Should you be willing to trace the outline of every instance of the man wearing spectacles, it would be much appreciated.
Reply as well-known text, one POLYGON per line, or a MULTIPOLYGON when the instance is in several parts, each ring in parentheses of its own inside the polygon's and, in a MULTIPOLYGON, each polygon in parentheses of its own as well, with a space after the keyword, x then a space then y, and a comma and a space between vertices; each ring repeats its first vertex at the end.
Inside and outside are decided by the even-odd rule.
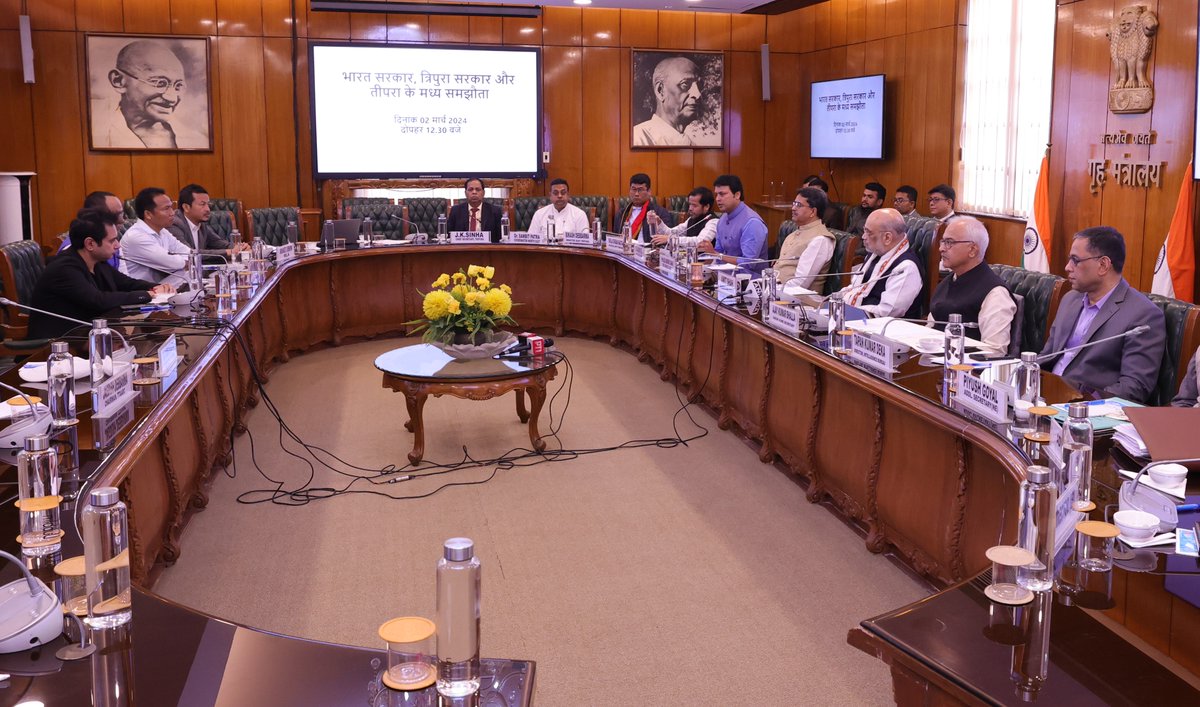
POLYGON ((896 189, 893 199, 893 207, 905 218, 906 222, 911 223, 913 219, 921 217, 916 206, 918 196, 917 190, 909 185, 904 185, 896 189))
POLYGON ((822 221, 828 202, 825 192, 813 187, 803 187, 796 192, 791 211, 792 220, 797 224, 797 228, 787 235, 780 247, 779 260, 776 266, 780 282, 796 285, 820 293, 824 289, 825 279, 822 275, 829 271, 836 241, 822 221))
POLYGON ((92 132, 95 148, 203 149, 208 147, 207 137, 187 127, 177 114, 177 109, 185 97, 186 85, 183 64, 167 46, 159 41, 142 39, 127 44, 118 53, 115 67, 107 73, 108 83, 118 95, 116 101, 101 99, 92 108, 92 132))
POLYGON ((953 188, 945 184, 940 184, 930 189, 927 195, 930 215, 944 224, 956 216, 954 209, 957 194, 953 188))
MULTIPOLYGON (((984 260, 989 243, 989 237, 986 227, 974 217, 961 216, 947 225, 939 243, 942 269, 951 271, 951 275, 940 282, 934 292, 930 308, 930 322, 946 322, 952 313, 961 314, 964 323, 978 325, 978 329, 968 328, 969 336, 980 339, 993 354, 1005 354, 1010 345, 1012 321, 1017 307, 1005 284, 984 260)), ((944 324, 933 324, 934 328, 944 331, 944 324)))
POLYGON ((667 209, 653 202, 651 198, 651 179, 646 173, 636 173, 629 179, 629 203, 620 215, 617 225, 618 230, 629 226, 632 238, 648 245, 652 242, 657 225, 647 218, 650 213, 654 213, 660 221, 669 228, 675 225, 674 218, 667 209))
POLYGON ((1165 322, 1163 312, 1143 294, 1132 288, 1122 275, 1126 252, 1123 236, 1113 227, 1101 226, 1085 229, 1075 234, 1065 270, 1073 290, 1064 296, 1042 353, 1058 352, 1129 331, 1141 325, 1149 325, 1148 331, 1142 334, 1113 339, 1090 347, 1062 353, 1042 363, 1059 375, 1088 392, 1120 397, 1137 402, 1147 402, 1155 388, 1165 346, 1165 322))
POLYGON ((913 318, 918 315, 920 307, 919 296, 923 288, 923 280, 917 255, 910 247, 907 237, 907 224, 897 210, 889 208, 880 208, 868 216, 863 233, 863 241, 869 256, 860 272, 852 278, 852 284, 842 290, 847 304, 865 311, 871 316, 913 318))

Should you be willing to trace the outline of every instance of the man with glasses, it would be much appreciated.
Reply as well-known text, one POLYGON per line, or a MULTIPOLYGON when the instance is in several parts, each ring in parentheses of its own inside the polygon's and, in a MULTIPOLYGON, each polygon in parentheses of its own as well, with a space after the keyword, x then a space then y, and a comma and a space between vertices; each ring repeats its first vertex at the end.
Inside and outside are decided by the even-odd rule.
POLYGON ((191 129, 177 117, 177 108, 183 100, 186 88, 184 67, 178 57, 161 41, 140 38, 128 44, 118 52, 115 67, 107 73, 108 83, 119 96, 115 101, 101 98, 91 111, 93 148, 205 149, 209 147, 207 136, 191 129))
POLYGON ((172 201, 162 188, 148 187, 140 191, 135 198, 134 207, 140 218, 123 236, 121 246, 123 271, 131 277, 157 283, 163 282, 178 283, 186 280, 186 269, 191 249, 179 241, 167 230, 174 221, 175 211, 172 201))
POLYGON ((940 184, 930 189, 927 195, 930 215, 944 224, 956 216, 954 209, 957 194, 953 188, 945 184, 940 184))
POLYGON ((642 241, 648 245, 652 243, 655 228, 647 217, 650 212, 654 212, 660 221, 670 227, 675 225, 674 219, 668 210, 650 200, 651 177, 643 173, 636 173, 629 180, 629 203, 621 214, 617 224, 619 230, 629 225, 633 239, 642 241))
MULTIPOLYGON (((981 340, 993 354, 1005 354, 1009 348, 1012 322, 1017 307, 1004 282, 992 270, 985 260, 989 237, 986 227, 974 217, 961 216, 947 225, 939 244, 942 269, 951 271, 951 275, 940 282, 934 292, 930 308, 930 322, 946 322, 951 314, 961 314, 964 324, 977 324, 978 328, 968 327, 967 336, 981 340)), ((934 328, 944 331, 944 324, 933 323, 934 328)))
POLYGON ((1165 324, 1163 312, 1143 294, 1132 288, 1122 275, 1125 258, 1125 243, 1122 235, 1112 227, 1100 226, 1082 230, 1074 235, 1066 270, 1072 289, 1063 299, 1042 353, 1055 354, 1041 364, 1076 385, 1085 393, 1120 397, 1137 402, 1148 401, 1156 385, 1165 345, 1165 324), (1069 351, 1064 350, 1127 332, 1141 325, 1149 325, 1146 332, 1114 339, 1085 348, 1069 351))
MULTIPOLYGON (((109 261, 120 247, 116 232, 116 217, 107 209, 100 207, 80 209, 69 230, 70 249, 50 260, 36 283, 32 297, 31 306, 73 318, 88 321, 122 305, 147 303, 155 294, 172 291, 170 287, 128 277, 109 265, 109 261)), ((68 321, 35 312, 30 317, 28 333, 31 339, 55 338, 78 326, 68 321)))
POLYGON ((907 224, 897 210, 889 208, 881 208, 869 215, 864 228, 863 242, 869 255, 861 271, 852 277, 852 284, 842 290, 846 304, 863 310, 872 316, 914 318, 918 315, 920 307, 918 296, 924 287, 918 257, 910 247, 907 237, 907 224))
POLYGON ((903 185, 896 190, 893 199, 893 206, 904 218, 906 222, 910 224, 915 219, 920 217, 916 204, 918 194, 916 189, 909 185, 903 185))
POLYGON ((822 219, 828 201, 824 192, 813 187, 803 187, 797 191, 791 207, 791 219, 798 227, 787 236, 780 247, 780 257, 776 265, 780 282, 794 284, 821 293, 825 284, 824 273, 828 272, 836 244, 834 237, 823 224, 822 219))

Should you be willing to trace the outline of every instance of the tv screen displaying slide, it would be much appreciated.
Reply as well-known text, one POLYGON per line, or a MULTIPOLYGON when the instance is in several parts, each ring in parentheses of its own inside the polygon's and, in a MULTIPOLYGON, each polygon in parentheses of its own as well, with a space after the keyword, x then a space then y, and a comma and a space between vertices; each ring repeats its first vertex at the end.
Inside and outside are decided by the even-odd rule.
POLYGON ((813 83, 811 93, 811 118, 810 157, 815 158, 858 158, 879 159, 883 157, 884 145, 884 97, 885 75, 876 75, 840 79, 813 83))
POLYGON ((538 48, 496 48, 343 44, 315 44, 310 47, 311 102, 315 170, 317 178, 460 177, 536 177, 541 163, 541 57, 538 48))

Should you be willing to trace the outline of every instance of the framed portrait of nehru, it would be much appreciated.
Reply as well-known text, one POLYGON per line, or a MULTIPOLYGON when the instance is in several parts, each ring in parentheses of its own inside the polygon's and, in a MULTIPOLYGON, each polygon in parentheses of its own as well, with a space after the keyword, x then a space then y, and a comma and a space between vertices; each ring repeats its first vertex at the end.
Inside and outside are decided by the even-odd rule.
POLYGON ((89 138, 91 150, 134 151, 212 151, 212 107, 209 74, 209 39, 201 37, 88 34, 85 41, 85 57, 88 103, 89 138))
POLYGON ((723 148, 723 115, 724 53, 718 52, 632 50, 631 140, 633 148, 646 149, 696 148, 723 148))

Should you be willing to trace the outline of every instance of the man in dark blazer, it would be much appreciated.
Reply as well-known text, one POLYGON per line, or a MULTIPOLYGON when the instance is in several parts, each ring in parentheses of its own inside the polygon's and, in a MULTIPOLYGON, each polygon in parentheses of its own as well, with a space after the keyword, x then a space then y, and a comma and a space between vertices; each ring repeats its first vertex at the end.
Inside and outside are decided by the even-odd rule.
MULTIPOLYGON (((127 277, 107 263, 119 246, 116 230, 116 217, 105 209, 93 208, 80 210, 69 229, 71 248, 50 260, 35 286, 31 306, 80 320, 89 321, 122 305, 147 303, 157 294, 174 292, 173 287, 127 277)), ((28 334, 31 339, 54 338, 79 325, 34 311, 30 318, 28 334)))
POLYGON ((622 212, 616 226, 617 232, 622 232, 625 226, 630 226, 633 239, 639 240, 648 245, 652 243, 657 227, 657 223, 652 223, 648 217, 649 213, 654 213, 660 221, 669 228, 675 225, 674 217, 668 210, 652 201, 650 195, 650 177, 643 173, 636 173, 630 179, 629 190, 630 202, 622 212))
POLYGON ((173 222, 166 228, 176 239, 205 256, 204 262, 215 264, 231 258, 236 252, 249 249, 249 245, 244 243, 232 244, 218 233, 208 222, 211 211, 211 200, 209 194, 201 185, 189 184, 180 191, 177 210, 173 222))
POLYGON ((1175 407, 1200 407, 1198 389, 1197 368, 1200 361, 1200 348, 1198 348, 1189 362, 1184 380, 1180 384, 1178 392, 1170 404, 1175 407))
POLYGON ((500 221, 502 214, 502 208, 484 202, 484 182, 478 178, 469 178, 464 185, 467 202, 460 202, 451 208, 447 222, 448 232, 463 231, 486 231, 490 233, 491 242, 496 243, 500 242, 500 221))
POLYGON ((1132 288, 1122 275, 1125 258, 1125 243, 1122 235, 1112 227, 1101 226, 1086 229, 1075 234, 1065 271, 1073 289, 1063 298, 1043 351, 1047 354, 1128 332, 1143 324, 1149 327, 1145 332, 1108 341, 1090 347, 1055 355, 1042 364, 1088 393, 1122 397, 1139 403, 1149 399, 1156 385, 1165 345, 1165 323, 1163 313, 1148 297, 1132 288))

